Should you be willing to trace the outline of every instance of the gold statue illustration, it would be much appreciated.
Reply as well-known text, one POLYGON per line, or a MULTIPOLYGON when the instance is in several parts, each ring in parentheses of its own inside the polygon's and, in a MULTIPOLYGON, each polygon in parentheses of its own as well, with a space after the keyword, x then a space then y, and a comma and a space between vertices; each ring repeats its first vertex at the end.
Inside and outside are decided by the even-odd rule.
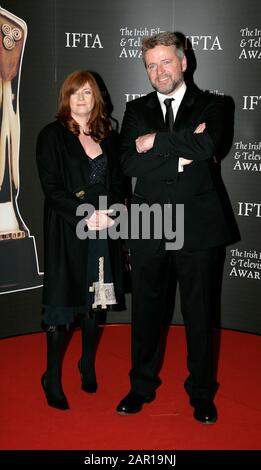
POLYGON ((34 240, 21 217, 17 202, 19 191, 19 160, 20 136, 19 90, 22 60, 27 34, 27 26, 24 21, 0 7, 0 252, 1 256, 0 273, 0 293, 27 288, 31 284, 35 284, 35 270, 39 276, 37 257, 34 240), (31 270, 21 265, 21 261, 26 254, 26 263, 33 263, 31 270), (26 244, 16 243, 22 239, 27 239, 26 244), (20 250, 24 251, 24 255, 20 255, 20 250), (30 279, 26 280, 26 273, 30 279), (18 269, 24 272, 19 274, 18 269))

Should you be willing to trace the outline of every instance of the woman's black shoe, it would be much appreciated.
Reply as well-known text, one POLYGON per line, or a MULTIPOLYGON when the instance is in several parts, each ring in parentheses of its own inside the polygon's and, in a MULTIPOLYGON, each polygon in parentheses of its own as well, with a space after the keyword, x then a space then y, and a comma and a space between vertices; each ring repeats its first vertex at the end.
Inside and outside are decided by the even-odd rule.
POLYGON ((46 374, 44 373, 41 379, 41 383, 47 400, 49 406, 62 410, 68 410, 69 408, 69 406, 67 400, 65 396, 61 398, 57 399, 55 399, 48 397, 48 395, 46 387, 46 374))
POLYGON ((90 381, 92 380, 88 380, 87 376, 82 374, 81 360, 79 360, 78 363, 78 368, 80 373, 81 379, 81 386, 82 390, 88 393, 92 393, 92 394, 96 393, 97 389, 97 384, 96 380, 90 381))

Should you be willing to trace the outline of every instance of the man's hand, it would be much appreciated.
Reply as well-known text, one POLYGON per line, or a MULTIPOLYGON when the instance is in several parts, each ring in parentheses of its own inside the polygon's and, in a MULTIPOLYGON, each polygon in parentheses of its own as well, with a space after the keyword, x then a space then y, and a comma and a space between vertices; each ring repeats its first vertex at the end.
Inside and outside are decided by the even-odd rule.
POLYGON ((194 133, 199 134, 199 133, 203 133, 206 128, 206 126, 205 122, 201 123, 196 127, 196 129, 194 131, 194 133))
POLYGON ((108 216, 106 215, 111 213, 114 211, 111 209, 108 210, 95 210, 91 216, 90 218, 86 219, 86 223, 88 227, 89 230, 97 230, 99 231, 110 227, 114 225, 114 221, 108 216))
POLYGON ((145 153, 150 150, 153 147, 156 134, 157 133, 151 133, 141 136, 140 136, 135 140, 136 144, 136 149, 138 153, 145 153))
MULTIPOLYGON (((206 128, 206 124, 203 122, 198 125, 194 131, 194 133, 199 134, 199 133, 203 133, 206 128)), ((180 162, 182 166, 188 165, 188 164, 192 163, 193 160, 190 160, 183 158, 182 157, 180 162)))

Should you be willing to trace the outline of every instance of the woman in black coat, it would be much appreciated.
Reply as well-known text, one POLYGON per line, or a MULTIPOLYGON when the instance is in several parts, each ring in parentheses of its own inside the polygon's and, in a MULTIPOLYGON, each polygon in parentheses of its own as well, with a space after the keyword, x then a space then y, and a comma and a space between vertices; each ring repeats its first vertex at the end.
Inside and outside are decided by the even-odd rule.
POLYGON ((93 75, 87 71, 76 71, 68 76, 63 83, 60 91, 58 112, 56 121, 48 125, 40 132, 37 142, 37 162, 40 179, 45 196, 44 217, 44 261, 43 318, 47 339, 47 368, 42 378, 42 385, 49 405, 61 409, 68 409, 69 406, 61 384, 61 364, 69 333, 69 326, 79 319, 82 335, 82 356, 78 363, 83 390, 90 393, 96 393, 97 385, 94 365, 95 355, 95 343, 98 327, 98 309, 117 303, 117 297, 124 292, 121 264, 121 249, 120 240, 112 240, 107 237, 107 229, 114 223, 109 210, 99 210, 99 196, 107 196, 107 207, 114 203, 123 202, 123 179, 119 164, 118 134, 112 130, 101 93, 93 75), (97 238, 78 238, 75 227, 83 217, 76 216, 77 207, 84 202, 92 205, 93 210, 86 215, 86 227, 87 235, 91 233, 97 238))

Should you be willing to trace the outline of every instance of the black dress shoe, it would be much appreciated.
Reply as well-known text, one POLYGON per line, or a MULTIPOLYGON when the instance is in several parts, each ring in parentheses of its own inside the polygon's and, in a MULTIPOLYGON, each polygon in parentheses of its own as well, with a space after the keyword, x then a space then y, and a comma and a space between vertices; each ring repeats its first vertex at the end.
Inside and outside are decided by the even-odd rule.
POLYGON ((46 374, 44 373, 41 379, 41 384, 43 388, 47 401, 48 405, 55 408, 62 410, 67 410, 69 409, 69 405, 65 395, 63 397, 59 398, 55 398, 48 396, 46 381, 46 374))
POLYGON ((216 422, 217 418, 217 410, 213 401, 211 400, 198 400, 194 401, 190 400, 190 404, 194 407, 194 418, 198 421, 205 424, 212 424, 216 422))
POLYGON ((82 373, 81 360, 79 360, 78 363, 78 368, 80 373, 81 379, 81 386, 82 390, 88 393, 92 393, 92 394, 96 393, 98 385, 97 384, 96 380, 88 380, 88 377, 82 373))
POLYGON ((134 414, 140 411, 141 411, 143 404, 152 402, 155 398, 156 395, 154 391, 151 395, 144 396, 140 395, 135 393, 135 392, 130 391, 121 401, 117 407, 116 410, 118 413, 126 415, 130 414, 134 414))

